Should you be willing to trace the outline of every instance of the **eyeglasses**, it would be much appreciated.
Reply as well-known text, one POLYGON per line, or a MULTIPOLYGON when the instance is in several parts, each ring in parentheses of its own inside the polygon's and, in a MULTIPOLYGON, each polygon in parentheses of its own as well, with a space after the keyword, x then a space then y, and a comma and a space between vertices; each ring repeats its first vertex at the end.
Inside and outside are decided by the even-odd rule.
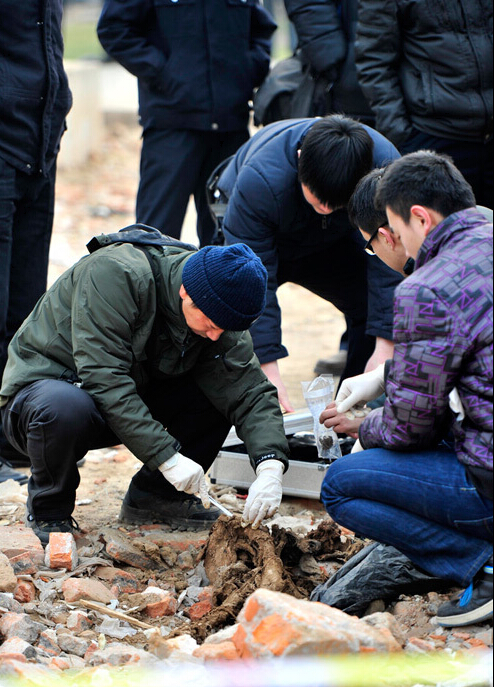
POLYGON ((372 245, 372 243, 375 239, 377 236, 379 232, 379 226, 371 235, 369 239, 366 243, 364 247, 364 251, 369 255, 372 256, 376 255, 376 254, 372 245))

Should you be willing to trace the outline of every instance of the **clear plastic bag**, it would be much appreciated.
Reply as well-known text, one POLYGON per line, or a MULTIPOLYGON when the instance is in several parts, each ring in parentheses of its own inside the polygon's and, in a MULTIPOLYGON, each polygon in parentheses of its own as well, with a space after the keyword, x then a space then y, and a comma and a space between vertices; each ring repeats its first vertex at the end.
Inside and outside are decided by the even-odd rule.
POLYGON ((322 375, 309 382, 302 382, 303 394, 314 421, 314 433, 319 457, 324 460, 332 461, 342 456, 341 450, 336 433, 332 428, 328 428, 321 424, 319 420, 321 414, 333 399, 334 387, 334 382, 333 375, 322 375))

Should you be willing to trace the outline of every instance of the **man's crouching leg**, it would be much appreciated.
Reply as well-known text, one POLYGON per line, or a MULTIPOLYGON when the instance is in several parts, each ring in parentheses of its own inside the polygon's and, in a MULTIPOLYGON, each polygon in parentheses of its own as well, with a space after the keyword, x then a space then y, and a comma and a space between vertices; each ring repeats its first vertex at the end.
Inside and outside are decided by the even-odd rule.
POLYGON ((89 449, 95 447, 106 430, 106 426, 91 397, 82 389, 64 381, 52 380, 42 380, 29 385, 20 391, 8 404, 2 414, 4 430, 10 442, 20 451, 29 457, 31 464, 31 476, 28 483, 28 494, 26 524, 31 527, 43 543, 48 543, 50 532, 71 532, 78 527, 72 517, 75 504, 76 491, 80 481, 77 462, 81 460, 89 449))

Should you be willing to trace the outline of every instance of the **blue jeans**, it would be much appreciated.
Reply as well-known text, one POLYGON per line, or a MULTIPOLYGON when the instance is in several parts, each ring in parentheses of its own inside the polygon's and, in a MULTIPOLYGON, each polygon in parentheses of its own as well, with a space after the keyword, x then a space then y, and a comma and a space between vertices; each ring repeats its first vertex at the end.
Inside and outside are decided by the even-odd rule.
POLYGON ((382 449, 372 449, 345 456, 330 465, 323 483, 321 497, 327 511, 336 522, 360 535, 395 547, 408 557, 413 563, 430 574, 445 579, 450 579, 466 587, 492 554, 493 513, 491 501, 481 496, 472 484, 464 467, 449 448, 441 445, 437 449, 413 453, 403 453, 382 449))
MULTIPOLYGON (((53 224, 56 163, 52 165, 46 177, 37 173, 29 175, 16 169, 0 157, 0 381, 7 361, 7 347, 14 334, 46 290, 49 250, 53 224)), ((0 456, 6 443, 0 426, 0 456)))

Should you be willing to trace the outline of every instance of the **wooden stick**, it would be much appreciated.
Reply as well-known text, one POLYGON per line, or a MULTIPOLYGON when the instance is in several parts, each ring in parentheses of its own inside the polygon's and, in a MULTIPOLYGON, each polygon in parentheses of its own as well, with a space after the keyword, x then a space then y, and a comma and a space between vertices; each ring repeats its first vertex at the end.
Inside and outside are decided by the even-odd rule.
POLYGON ((143 629, 154 629, 159 631, 157 627, 143 622, 124 613, 110 609, 95 602, 87 600, 80 600, 76 603, 86 608, 100 612, 109 616, 129 623, 143 629))

